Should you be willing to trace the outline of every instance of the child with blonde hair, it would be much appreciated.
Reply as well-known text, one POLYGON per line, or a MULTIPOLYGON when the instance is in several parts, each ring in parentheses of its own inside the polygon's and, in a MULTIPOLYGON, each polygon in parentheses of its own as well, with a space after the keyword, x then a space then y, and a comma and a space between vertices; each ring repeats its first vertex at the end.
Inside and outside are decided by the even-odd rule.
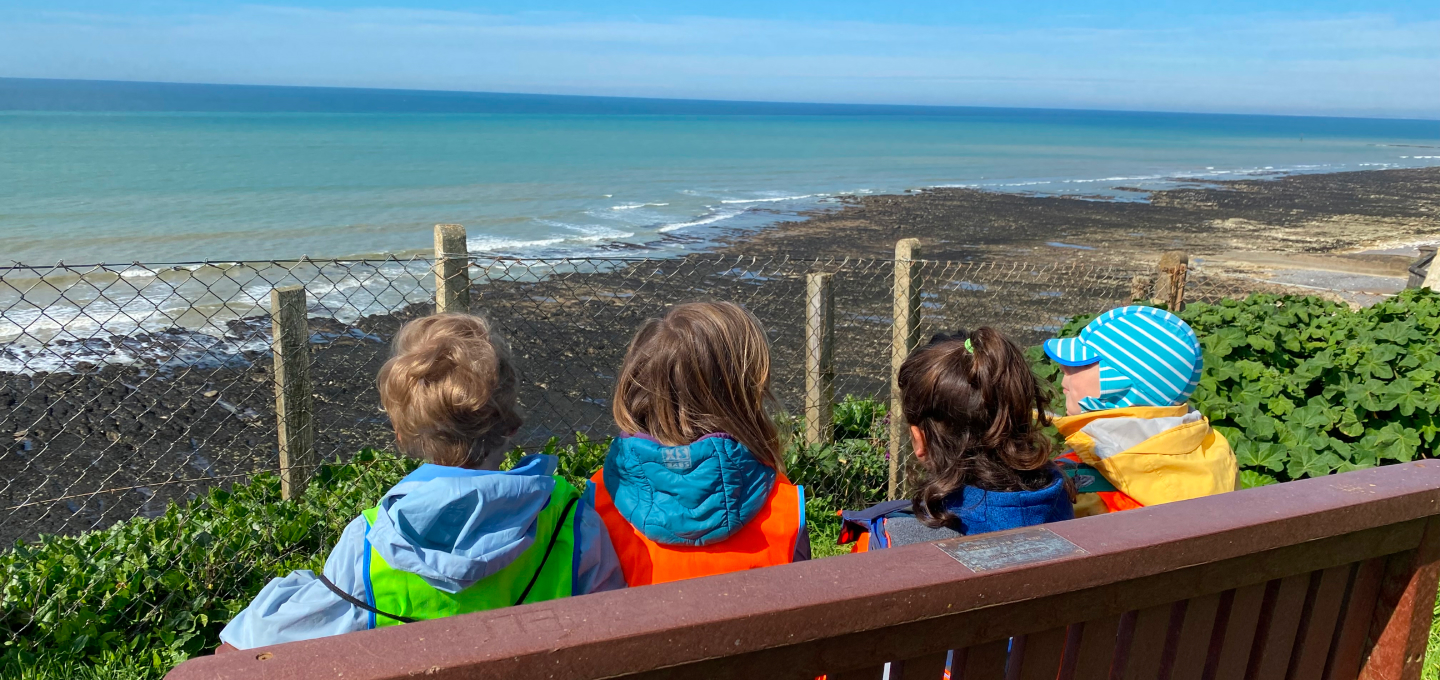
POLYGON ((733 303, 682 303, 661 318, 648 320, 633 338, 619 376, 612 410, 622 436, 613 441, 602 469, 592 478, 597 488, 596 506, 618 554, 627 585, 637 586, 775 565, 810 558, 810 543, 805 524, 803 488, 791 484, 784 473, 779 432, 767 409, 771 400, 769 347, 763 327, 753 315, 733 303))
POLYGON ((223 643, 244 649, 625 587, 618 561, 594 507, 593 488, 577 489, 555 473, 558 462, 554 456, 530 454, 509 471, 499 471, 506 443, 523 422, 516 406, 517 376, 507 348, 483 318, 466 314, 441 314, 408 322, 395 337, 392 356, 379 372, 380 401, 391 420, 400 452, 425 461, 346 527, 319 575, 304 569, 271 581, 221 633, 223 643))

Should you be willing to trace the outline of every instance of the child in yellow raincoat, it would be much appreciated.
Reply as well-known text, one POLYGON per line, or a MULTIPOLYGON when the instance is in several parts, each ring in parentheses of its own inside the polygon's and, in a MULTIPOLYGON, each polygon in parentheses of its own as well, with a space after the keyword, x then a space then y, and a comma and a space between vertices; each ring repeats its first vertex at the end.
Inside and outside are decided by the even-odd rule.
POLYGON ((1088 324, 1076 338, 1050 339, 1043 345, 1047 355, 1063 367, 1067 415, 1054 421, 1071 449, 1058 460, 1077 486, 1076 516, 1083 516, 1130 509, 1235 490, 1239 466, 1225 437, 1212 429, 1207 418, 1186 404, 1199 381, 1202 365, 1201 350, 1194 331, 1175 314, 1151 307, 1129 306, 1107 312, 1088 324))

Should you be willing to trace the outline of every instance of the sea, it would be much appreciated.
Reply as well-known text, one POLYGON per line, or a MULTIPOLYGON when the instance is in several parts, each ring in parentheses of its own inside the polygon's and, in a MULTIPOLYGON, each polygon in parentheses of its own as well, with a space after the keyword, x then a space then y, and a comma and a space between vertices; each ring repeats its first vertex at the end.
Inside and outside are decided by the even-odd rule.
MULTIPOLYGON (((268 328, 258 323, 239 333, 230 322, 263 313, 274 276, 251 275, 242 286, 232 269, 238 261, 410 257, 431 252, 435 223, 463 224, 471 254, 518 258, 663 257, 699 250, 729 230, 762 228, 815 209, 840 206, 841 197, 949 187, 1123 201, 1146 201, 1146 191, 1222 179, 1268 178, 1291 174, 1440 165, 1440 121, 1065 110, 666 100, 513 94, 16 79, 0 78, 0 372, 31 373, 165 356, 187 365, 227 361, 267 347, 268 328), (80 269, 43 269, 62 261, 80 269)), ((328 271, 314 264, 311 313, 351 319, 427 298, 424 272, 402 262, 328 271)), ((246 271, 300 275, 293 264, 244 266, 246 271)))
POLYGON ((464 224, 472 252, 534 257, 569 257, 613 253, 617 249, 684 250, 727 228, 754 228, 837 202, 837 197, 943 187, 1145 201, 1144 192, 1189 180, 1271 177, 1279 174, 1440 165, 1440 121, 1025 109, 788 104, 413 91, 0 79, 0 263, 111 263, 352 257, 422 252, 431 246, 433 224, 464 224))

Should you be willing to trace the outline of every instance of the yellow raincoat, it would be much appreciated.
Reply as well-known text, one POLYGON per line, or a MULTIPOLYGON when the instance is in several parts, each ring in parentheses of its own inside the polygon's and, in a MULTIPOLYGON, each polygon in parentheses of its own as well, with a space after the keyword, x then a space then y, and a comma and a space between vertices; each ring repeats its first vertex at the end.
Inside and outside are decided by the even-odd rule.
POLYGON ((1054 422, 1072 450, 1066 457, 1093 468, 1117 491, 1129 500, 1115 496, 1114 492, 1086 493, 1082 484, 1076 503, 1076 517, 1141 506, 1147 506, 1233 491, 1238 484, 1238 464, 1225 437, 1212 429, 1207 418, 1187 405, 1167 407, 1130 407, 1096 411, 1058 418, 1054 422))

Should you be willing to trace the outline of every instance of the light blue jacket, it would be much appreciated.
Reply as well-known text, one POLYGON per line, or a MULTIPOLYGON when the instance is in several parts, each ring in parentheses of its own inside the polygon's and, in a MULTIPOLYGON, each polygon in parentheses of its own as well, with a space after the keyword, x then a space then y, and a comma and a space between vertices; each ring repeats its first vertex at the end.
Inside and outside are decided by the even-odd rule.
MULTIPOLYGON (((683 446, 665 446, 644 434, 614 439, 603 467, 603 482, 619 513, 650 540, 666 545, 701 546, 719 543, 739 531, 764 508, 776 481, 776 470, 760 462, 744 445, 724 433, 715 433, 683 446)), ((800 529, 792 560, 810 559, 810 544, 805 520, 803 488, 799 489, 800 529)))
MULTIPOLYGON (((534 455, 524 457, 514 469, 504 472, 471 470, 425 464, 404 478, 381 498, 377 520, 369 532, 369 541, 390 566, 420 575, 437 589, 456 593, 505 567, 534 543, 537 516, 550 499, 558 461, 554 456, 534 455)), ((345 601, 321 583, 312 571, 302 569, 272 581, 221 631, 220 640, 242 649, 353 632, 369 628, 370 613, 345 601)), ((573 595, 625 588, 620 564, 604 526, 594 509, 594 487, 588 483, 576 511, 573 595)), ((337 586, 362 601, 367 599, 364 558, 367 522, 359 516, 346 527, 324 566, 324 574, 337 586)))

